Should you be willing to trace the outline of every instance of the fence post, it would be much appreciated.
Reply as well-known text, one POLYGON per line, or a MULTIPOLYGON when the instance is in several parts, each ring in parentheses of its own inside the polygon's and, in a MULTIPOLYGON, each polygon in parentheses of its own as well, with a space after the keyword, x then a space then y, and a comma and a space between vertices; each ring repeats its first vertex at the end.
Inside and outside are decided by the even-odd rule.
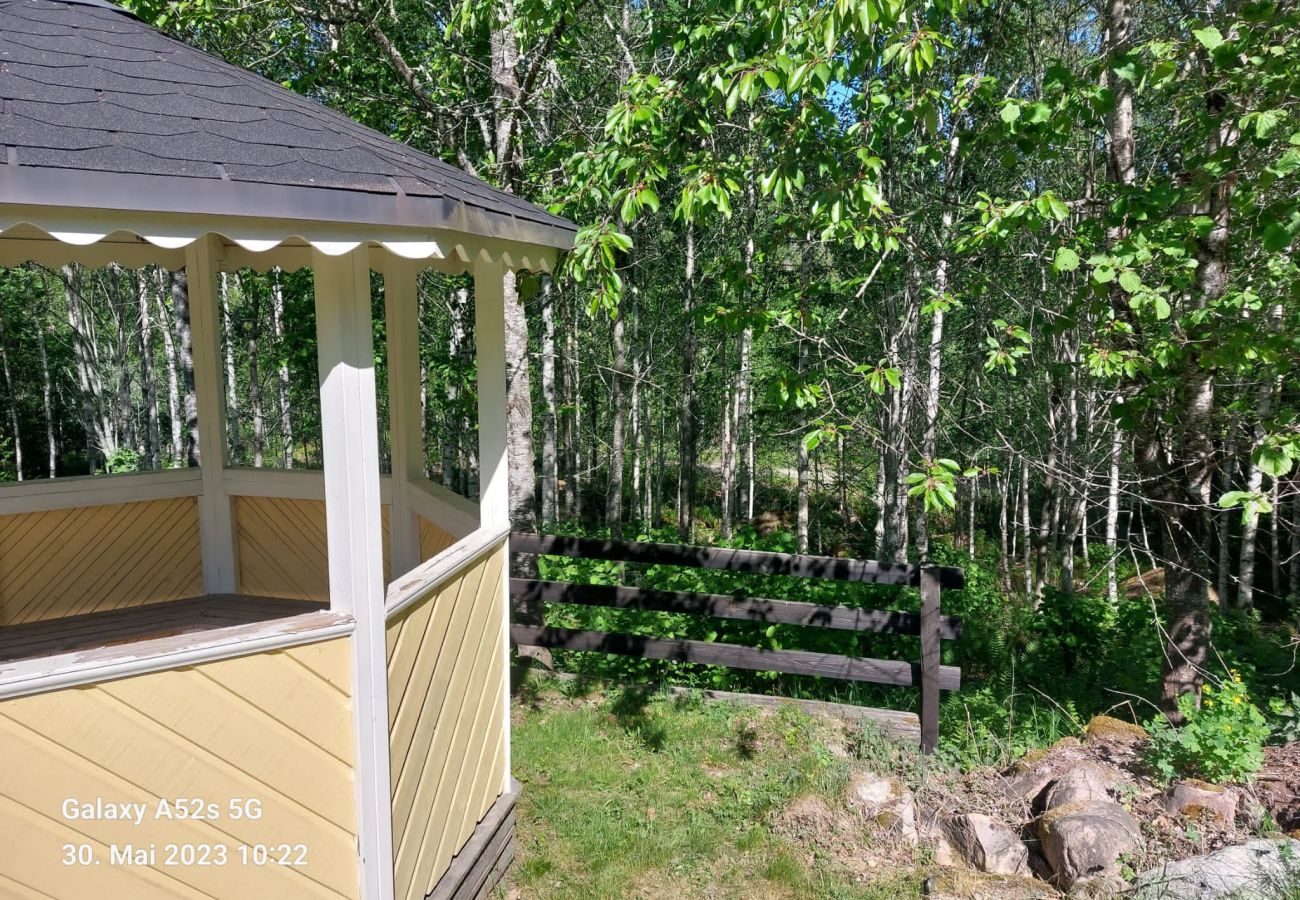
POLYGON ((921 700, 920 719, 922 752, 928 754, 934 752, 938 743, 940 690, 939 686, 940 646, 940 585, 938 573, 934 566, 922 566, 920 577, 921 608, 919 625, 921 649, 921 700))

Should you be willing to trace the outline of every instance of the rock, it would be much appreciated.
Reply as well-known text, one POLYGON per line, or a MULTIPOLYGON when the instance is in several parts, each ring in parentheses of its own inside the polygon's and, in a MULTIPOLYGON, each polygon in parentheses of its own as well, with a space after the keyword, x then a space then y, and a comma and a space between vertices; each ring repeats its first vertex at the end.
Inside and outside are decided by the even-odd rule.
POLYGON ((1144 742, 1149 739, 1149 734, 1142 726, 1105 715, 1099 715, 1092 718, 1084 728, 1083 733, 1088 743, 1109 742, 1127 744, 1144 742))
POLYGON ((952 817, 945 821, 943 829, 955 850, 971 866, 985 873, 1007 875, 1029 875, 1028 849, 1016 832, 1002 822, 982 814, 965 814, 952 817))
POLYGON ((1195 820, 1210 818, 1217 819, 1223 825, 1230 827, 1234 825, 1240 800, 1238 791, 1197 780, 1188 780, 1171 784, 1163 798, 1164 807, 1169 813, 1195 820))
POLYGON ((846 792, 847 805, 883 828, 895 833, 911 844, 915 844, 918 839, 914 796, 898 778, 883 778, 868 772, 859 772, 853 776, 846 792))
POLYGON ((942 825, 938 822, 932 819, 922 823, 919 827, 919 838, 930 850, 933 864, 942 867, 952 867, 960 865, 964 862, 948 838, 942 825))
POLYGON ((1141 874, 1134 881, 1133 897, 1143 900, 1216 900, 1230 897, 1234 900, 1267 900, 1274 897, 1291 896, 1285 892, 1286 886, 1300 882, 1300 840, 1255 840, 1242 845, 1227 847, 1209 854, 1169 863, 1141 874))
POLYGON ((1120 777, 1117 772, 1092 763, 1081 763, 1068 770, 1056 780, 1046 794, 1045 808, 1049 810, 1072 804, 1113 800, 1120 777))
POLYGON ((1009 798, 1024 802, 1033 815, 1039 814, 1044 808, 1044 802, 1047 790, 1058 777, 1062 764, 1048 756, 1045 750, 1032 750, 1014 764, 1003 785, 1005 791, 1009 798))
POLYGON ((1139 848, 1142 842, 1140 827, 1129 813, 1117 803, 1107 800, 1094 800, 1060 805, 1050 810, 1038 820, 1038 829, 1042 852, 1051 867, 1058 886, 1065 890, 1095 879, 1119 877, 1119 858, 1139 848))

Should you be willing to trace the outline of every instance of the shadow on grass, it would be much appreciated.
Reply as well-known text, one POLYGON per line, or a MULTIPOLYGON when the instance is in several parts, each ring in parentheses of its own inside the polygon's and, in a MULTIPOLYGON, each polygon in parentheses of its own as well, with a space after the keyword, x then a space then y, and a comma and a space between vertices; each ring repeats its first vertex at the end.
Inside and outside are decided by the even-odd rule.
POLYGON ((625 731, 638 739, 645 747, 653 752, 660 752, 666 745, 668 734, 662 723, 649 713, 649 707, 657 692, 657 688, 650 685, 644 686, 630 686, 622 688, 612 697, 607 708, 616 721, 625 731))

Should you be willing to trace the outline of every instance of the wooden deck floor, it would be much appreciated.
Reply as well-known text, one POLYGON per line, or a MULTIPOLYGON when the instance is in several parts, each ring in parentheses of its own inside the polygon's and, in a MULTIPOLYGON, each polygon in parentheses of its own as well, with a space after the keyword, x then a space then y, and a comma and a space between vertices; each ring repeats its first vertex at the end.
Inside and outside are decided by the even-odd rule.
POLYGON ((0 627, 0 662, 113 646, 143 640, 178 635, 295 616, 326 609, 328 604, 307 601, 237 595, 210 595, 187 599, 0 627))

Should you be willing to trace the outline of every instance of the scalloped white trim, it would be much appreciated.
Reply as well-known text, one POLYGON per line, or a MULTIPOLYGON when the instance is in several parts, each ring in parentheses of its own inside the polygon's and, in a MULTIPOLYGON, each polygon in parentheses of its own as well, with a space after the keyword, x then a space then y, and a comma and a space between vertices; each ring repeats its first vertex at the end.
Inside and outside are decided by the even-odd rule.
MULTIPOLYGON (((10 249, 20 244, 34 249, 44 241, 25 235, 16 239, 7 234, 16 228, 29 227, 71 247, 84 248, 98 245, 103 252, 95 254, 94 260, 117 253, 134 265, 147 251, 145 243, 166 252, 158 255, 159 264, 175 264, 170 254, 211 233, 256 257, 267 253, 267 258, 240 260, 260 270, 276 267, 295 269, 308 265, 309 247, 329 256, 341 256, 364 244, 378 245, 399 259, 437 263, 443 271, 459 271, 478 262, 500 263, 511 269, 552 272, 555 253, 548 248, 451 232, 432 240, 426 231, 419 239, 396 238, 391 229, 372 236, 339 234, 339 229, 324 224, 317 235, 307 228, 272 232, 271 222, 247 222, 246 231, 230 221, 208 224, 182 221, 166 222, 163 228, 140 230, 127 226, 107 231, 101 229, 112 220, 87 210, 80 216, 51 215, 47 221, 34 215, 0 221, 0 247, 8 239, 10 249), (114 235, 129 235, 141 243, 104 240, 114 235), (98 231, 83 228, 91 223, 102 226, 98 231)), ((0 264, 14 265, 13 253, 0 264)), ((49 257, 48 247, 40 257, 49 257)))

